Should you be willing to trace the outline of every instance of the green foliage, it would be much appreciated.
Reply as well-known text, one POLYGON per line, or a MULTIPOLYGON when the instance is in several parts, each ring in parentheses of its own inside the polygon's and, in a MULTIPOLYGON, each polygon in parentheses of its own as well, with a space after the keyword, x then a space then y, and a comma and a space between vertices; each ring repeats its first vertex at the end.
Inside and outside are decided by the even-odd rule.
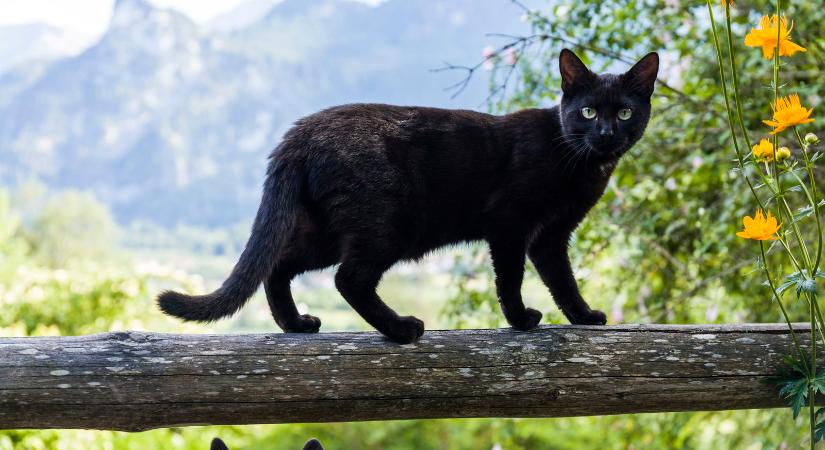
MULTIPOLYGON (((727 321, 782 321, 780 314, 770 301, 769 292, 758 279, 761 274, 751 247, 734 235, 742 216, 752 213, 752 201, 743 180, 735 174, 719 83, 719 75, 704 2, 584 0, 576 2, 549 3, 548 7, 524 12, 534 30, 511 75, 499 57, 492 84, 497 94, 490 105, 497 113, 556 103, 561 89, 556 63, 561 47, 572 47, 594 70, 620 72, 648 51, 659 51, 662 58, 660 79, 654 99, 654 114, 644 138, 622 160, 604 197, 581 226, 571 246, 571 256, 582 291, 590 302, 610 312, 612 321, 685 323, 727 321)), ((800 96, 814 109, 825 96, 825 84, 814 82, 824 74, 820 63, 825 57, 825 11, 807 2, 788 2, 786 13, 795 20, 794 41, 807 43, 808 53, 793 55, 794 71, 784 70, 782 81, 799 87, 800 96)), ((732 17, 741 72, 749 74, 740 81, 743 98, 762 98, 773 74, 759 52, 746 50, 741 37, 773 8, 768 2, 736 1, 732 17)), ((497 313, 496 298, 490 287, 484 290, 459 287, 447 316, 458 318, 478 307, 497 313)), ((490 276, 487 264, 463 268, 454 280, 461 285, 490 276)), ((771 114, 767 102, 763 107, 744 111, 749 129, 769 131, 760 121, 771 114)), ((804 317, 804 305, 790 305, 791 319, 804 317)), ((786 195, 804 195, 789 189, 786 195)))

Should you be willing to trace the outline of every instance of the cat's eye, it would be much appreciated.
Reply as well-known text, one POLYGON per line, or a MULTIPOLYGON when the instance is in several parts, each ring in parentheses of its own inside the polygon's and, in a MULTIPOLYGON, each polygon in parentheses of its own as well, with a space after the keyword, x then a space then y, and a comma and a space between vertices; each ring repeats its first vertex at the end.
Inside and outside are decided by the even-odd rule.
POLYGON ((631 118, 632 114, 632 110, 628 108, 626 108, 618 111, 618 118, 621 120, 627 120, 631 118))
POLYGON ((593 108, 589 107, 585 107, 581 109, 581 113, 584 118, 587 119, 592 119, 596 117, 596 110, 593 108))

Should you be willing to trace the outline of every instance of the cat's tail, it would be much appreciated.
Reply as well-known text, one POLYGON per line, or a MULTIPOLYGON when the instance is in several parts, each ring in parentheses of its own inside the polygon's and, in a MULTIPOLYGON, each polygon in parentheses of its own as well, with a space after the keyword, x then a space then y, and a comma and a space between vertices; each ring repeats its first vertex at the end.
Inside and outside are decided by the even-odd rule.
POLYGON ((232 315, 238 311, 255 292, 262 281, 269 276, 280 254, 284 241, 288 240, 294 225, 302 180, 301 170, 291 164, 272 160, 264 187, 263 198, 252 227, 251 235, 238 261, 229 276, 217 290, 209 294, 197 296, 193 296, 171 291, 162 292, 158 298, 159 307, 167 314, 189 321, 208 322, 232 315))

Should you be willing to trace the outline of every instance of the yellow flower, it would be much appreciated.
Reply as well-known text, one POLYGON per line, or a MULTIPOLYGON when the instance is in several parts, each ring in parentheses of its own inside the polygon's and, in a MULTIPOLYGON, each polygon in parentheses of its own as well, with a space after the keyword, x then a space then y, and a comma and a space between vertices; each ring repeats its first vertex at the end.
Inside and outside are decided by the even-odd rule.
POLYGON ((735 234, 742 238, 762 241, 767 240, 777 240, 775 234, 782 225, 777 223, 777 219, 771 215, 770 210, 766 218, 763 214, 762 210, 756 210, 755 217, 745 216, 743 219, 744 230, 735 234))
POLYGON ((769 17, 764 15, 760 21, 759 28, 753 28, 751 32, 746 35, 744 42, 746 46, 753 47, 762 47, 763 55, 766 59, 773 59, 775 50, 777 46, 777 38, 779 33, 779 56, 790 56, 799 51, 805 52, 806 49, 790 41, 790 33, 793 28, 793 22, 789 29, 787 18, 782 17, 781 22, 776 15, 769 17), (779 25, 780 29, 776 30, 779 25))
POLYGON ((812 122, 816 119, 810 118, 813 109, 806 109, 801 105, 798 93, 791 96, 780 98, 772 105, 773 112, 773 120, 763 120, 764 123, 775 128, 770 134, 776 134, 789 127, 812 122))
POLYGON ((726 5, 733 6, 734 1, 732 0, 720 0, 721 3, 724 8, 726 5))
POLYGON ((763 138, 760 142, 752 147, 753 157, 760 161, 769 161, 773 160, 774 152, 773 144, 767 139, 763 138))

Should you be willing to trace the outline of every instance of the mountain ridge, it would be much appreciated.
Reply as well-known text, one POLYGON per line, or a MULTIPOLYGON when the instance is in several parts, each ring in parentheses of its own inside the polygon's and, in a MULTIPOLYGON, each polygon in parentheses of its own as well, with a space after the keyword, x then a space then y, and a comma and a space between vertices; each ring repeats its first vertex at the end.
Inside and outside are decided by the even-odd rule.
POLYGON ((11 77, 0 73, 0 177, 11 185, 34 177, 55 189, 73 188, 91 191, 111 208, 119 222, 150 221, 169 227, 181 223, 215 228, 250 220, 258 204, 266 157, 293 120, 312 112, 339 103, 376 102, 471 108, 483 100, 486 87, 480 79, 455 102, 442 89, 464 74, 433 74, 428 71, 444 61, 475 61, 480 56, 486 30, 516 32, 527 26, 517 21, 517 11, 507 2, 487 1, 502 8, 482 10, 471 0, 407 1, 390 0, 375 6, 331 0, 308 2, 288 0, 278 3, 251 24, 229 32, 219 32, 197 24, 174 10, 152 6, 143 0, 117 0, 110 25, 99 41, 78 55, 52 61, 48 65, 11 77), (512 11, 512 20, 502 23, 503 8, 512 11))

